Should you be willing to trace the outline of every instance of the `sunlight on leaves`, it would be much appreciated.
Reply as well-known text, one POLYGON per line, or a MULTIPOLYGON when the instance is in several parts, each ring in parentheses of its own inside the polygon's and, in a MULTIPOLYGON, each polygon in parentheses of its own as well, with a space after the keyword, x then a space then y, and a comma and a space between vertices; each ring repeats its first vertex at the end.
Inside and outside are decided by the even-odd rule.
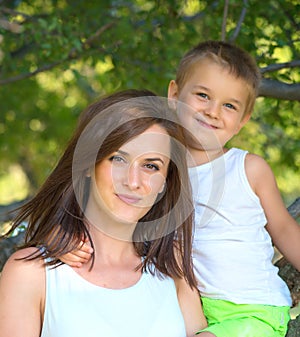
POLYGON ((28 194, 28 182, 24 173, 22 169, 19 165, 13 165, 8 168, 7 172, 0 175, 0 204, 7 204, 14 201, 24 199, 28 194))

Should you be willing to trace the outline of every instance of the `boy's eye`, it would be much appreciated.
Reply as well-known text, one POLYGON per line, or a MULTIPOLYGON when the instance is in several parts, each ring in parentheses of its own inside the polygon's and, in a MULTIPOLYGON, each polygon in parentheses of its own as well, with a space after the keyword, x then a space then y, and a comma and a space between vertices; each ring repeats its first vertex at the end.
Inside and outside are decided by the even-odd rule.
POLYGON ((157 171, 159 171, 159 166, 155 164, 151 163, 148 163, 144 165, 144 167, 150 170, 157 171))
POLYGON ((233 105, 229 103, 225 103, 227 104, 224 104, 224 106, 230 109, 237 110, 237 108, 233 105))
POLYGON ((204 93, 197 93, 198 96, 205 99, 208 99, 208 95, 204 93))

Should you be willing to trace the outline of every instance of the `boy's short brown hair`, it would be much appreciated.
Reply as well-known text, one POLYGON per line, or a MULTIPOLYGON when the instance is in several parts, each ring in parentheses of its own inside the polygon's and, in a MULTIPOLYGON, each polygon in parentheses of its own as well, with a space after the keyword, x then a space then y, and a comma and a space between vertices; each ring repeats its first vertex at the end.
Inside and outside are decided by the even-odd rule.
POLYGON ((199 61, 205 58, 209 58, 214 62, 227 69, 232 74, 238 78, 243 80, 246 82, 249 93, 245 114, 252 113, 257 95, 261 77, 259 69, 255 61, 251 56, 251 55, 244 50, 236 46, 226 42, 220 41, 206 41, 199 44, 187 52, 180 61, 177 71, 176 80, 177 85, 180 91, 188 80, 191 73, 199 61))

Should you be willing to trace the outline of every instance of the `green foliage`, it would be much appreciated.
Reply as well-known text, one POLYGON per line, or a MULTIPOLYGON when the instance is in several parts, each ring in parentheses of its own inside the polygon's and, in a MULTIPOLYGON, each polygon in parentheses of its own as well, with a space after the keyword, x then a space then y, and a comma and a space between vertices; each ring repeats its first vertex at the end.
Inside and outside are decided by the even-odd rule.
MULTIPOLYGON (((85 1, 81 0, 3 0, 0 5, 0 12, 8 23, 0 25, 0 98, 1 102, 0 123, 0 178, 7 173, 10 166, 16 164, 21 165, 28 179, 31 191, 38 187, 55 164, 74 127, 78 115, 83 108, 97 97, 116 90, 128 88, 147 88, 165 97, 168 81, 174 77, 178 62, 185 52, 200 41, 208 39, 221 39, 224 7, 225 1, 167 0, 136 0, 132 1, 118 0, 85 1)), ((299 29, 300 23, 299 19, 300 5, 297 0, 272 0, 267 3, 257 0, 240 1, 230 0, 226 25, 226 37, 247 50, 255 57, 260 67, 299 59, 300 50, 299 29), (242 11, 246 10, 244 17, 238 25, 242 11)), ((251 122, 234 143, 260 154, 267 158, 279 178, 288 171, 298 175, 299 167, 299 102, 285 101, 272 98, 260 98, 251 122)), ((299 67, 264 73, 265 77, 289 83, 300 83, 299 67)))

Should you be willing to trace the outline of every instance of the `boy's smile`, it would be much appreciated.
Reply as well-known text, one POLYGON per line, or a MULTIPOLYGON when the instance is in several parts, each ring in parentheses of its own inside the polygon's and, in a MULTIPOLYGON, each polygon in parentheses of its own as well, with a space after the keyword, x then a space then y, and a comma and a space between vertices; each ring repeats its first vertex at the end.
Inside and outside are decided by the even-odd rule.
POLYGON ((169 87, 169 98, 172 98, 180 102, 177 106, 178 115, 183 125, 197 140, 188 137, 189 146, 209 150, 223 147, 234 135, 238 133, 244 124, 248 121, 250 114, 245 114, 246 107, 249 94, 245 81, 230 73, 228 69, 207 58, 198 61, 192 68, 183 87, 179 89, 175 81, 171 81, 169 87))

